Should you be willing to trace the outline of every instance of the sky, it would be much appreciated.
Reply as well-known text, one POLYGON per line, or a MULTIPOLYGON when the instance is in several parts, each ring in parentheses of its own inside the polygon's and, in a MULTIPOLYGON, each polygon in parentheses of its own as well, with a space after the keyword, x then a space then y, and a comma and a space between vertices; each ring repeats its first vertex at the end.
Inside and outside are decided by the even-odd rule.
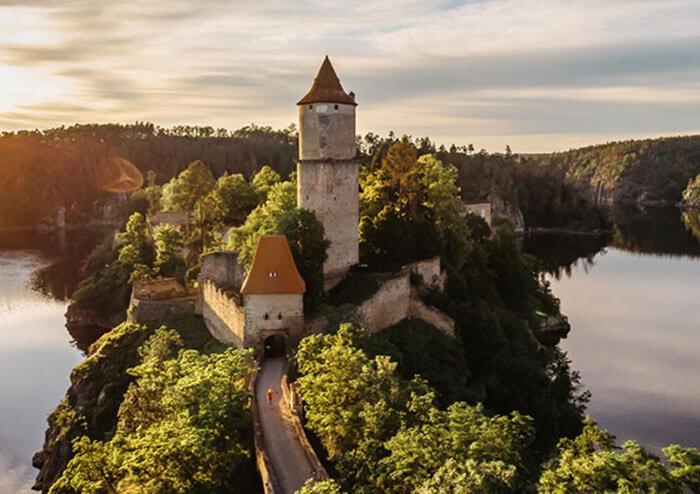
POLYGON ((329 55, 346 90, 356 92, 358 104, 358 131, 431 136, 438 144, 469 144, 492 151, 502 151, 508 143, 516 153, 553 151, 613 140, 700 133, 700 2, 696 0, 452 0, 430 1, 406 0, 274 0, 270 1, 158 0, 149 1, 0 0, 0 130, 44 128, 77 123, 150 121, 162 126, 194 124, 233 129, 252 123, 284 128, 297 120, 295 103, 307 90, 325 54, 329 55))

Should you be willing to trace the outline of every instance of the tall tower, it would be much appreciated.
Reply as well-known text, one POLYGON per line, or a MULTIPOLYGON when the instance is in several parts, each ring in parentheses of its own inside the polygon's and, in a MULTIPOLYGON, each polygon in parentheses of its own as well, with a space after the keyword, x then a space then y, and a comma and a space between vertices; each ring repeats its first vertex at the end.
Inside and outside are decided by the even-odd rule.
POLYGON ((345 93, 327 55, 310 90, 297 104, 299 108, 299 160, 297 164, 297 206, 313 211, 324 226, 326 238, 331 242, 323 269, 325 290, 330 289, 343 279, 349 268, 359 261, 358 240, 359 205, 358 164, 355 160, 355 114, 356 106, 354 93, 345 93))

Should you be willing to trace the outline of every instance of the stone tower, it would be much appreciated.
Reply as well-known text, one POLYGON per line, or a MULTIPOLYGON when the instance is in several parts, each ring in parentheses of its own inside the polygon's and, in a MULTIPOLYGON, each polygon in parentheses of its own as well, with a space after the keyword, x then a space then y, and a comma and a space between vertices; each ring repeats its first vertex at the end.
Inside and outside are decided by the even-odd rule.
POLYGON ((331 242, 328 252, 328 258, 323 268, 325 290, 330 289, 343 279, 349 268, 359 261, 358 240, 359 202, 358 181, 358 164, 355 160, 355 114, 356 106, 354 94, 345 92, 328 57, 323 62, 310 90, 297 104, 299 108, 299 160, 297 166, 297 204, 314 212, 324 227, 326 238, 331 242))

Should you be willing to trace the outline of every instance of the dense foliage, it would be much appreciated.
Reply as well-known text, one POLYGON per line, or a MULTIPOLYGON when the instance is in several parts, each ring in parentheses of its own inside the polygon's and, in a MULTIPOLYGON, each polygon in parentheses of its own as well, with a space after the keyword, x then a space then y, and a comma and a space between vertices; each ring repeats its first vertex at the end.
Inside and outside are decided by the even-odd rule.
POLYGON ((480 407, 472 407, 460 402, 453 403, 446 411, 435 407, 433 391, 420 379, 403 380, 396 371, 396 365, 385 356, 370 357, 358 347, 358 341, 366 336, 351 325, 343 325, 335 335, 317 335, 303 339, 296 357, 303 377, 299 378, 301 393, 307 406, 307 426, 318 436, 338 471, 341 482, 354 492, 410 493, 433 484, 455 463, 471 485, 482 487, 482 493, 521 487, 527 474, 523 455, 532 435, 530 421, 516 412, 508 417, 488 417, 480 407))
POLYGON ((692 136, 626 141, 586 147, 565 152, 539 156, 537 160, 546 166, 555 167, 563 171, 567 178, 585 187, 593 195, 603 195, 603 199, 611 199, 617 202, 642 202, 665 201, 676 203, 680 201, 681 195, 689 180, 700 174, 700 136, 692 136))
POLYGON ((276 130, 266 127, 249 126, 233 131, 208 127, 177 126, 170 129, 159 128, 149 123, 136 123, 127 125, 108 124, 102 125, 78 125, 39 131, 4 132, 0 137, 0 181, 8 185, 0 200, 0 226, 36 224, 60 207, 65 207, 68 223, 86 223, 101 213, 94 207, 114 199, 114 195, 101 191, 97 183, 100 162, 109 156, 121 156, 134 164, 146 175, 146 170, 154 170, 154 182, 163 183, 175 176, 191 161, 200 160, 207 163, 216 178, 226 173, 241 173, 250 178, 263 162, 268 164, 282 176, 286 176, 293 170, 296 157, 296 130, 292 127, 282 130, 276 130))
POLYGON ((73 442, 75 454, 60 479, 51 487, 50 493, 94 493, 119 492, 160 493, 228 492, 231 488, 242 487, 250 493, 258 489, 249 477, 251 453, 250 420, 247 410, 248 396, 245 380, 251 365, 250 353, 231 349, 207 354, 194 349, 184 349, 182 340, 177 331, 161 327, 139 349, 141 363, 128 371, 133 379, 119 408, 117 430, 109 439, 97 440, 84 435, 73 442))
POLYGON ((534 435, 531 418, 516 412, 507 415, 488 415, 481 405, 474 406, 458 401, 443 409, 436 407, 433 392, 417 375, 410 381, 398 375, 395 363, 381 355, 371 357, 363 350, 368 338, 363 331, 350 325, 342 325, 336 334, 310 336, 302 341, 296 358, 301 371, 300 389, 306 405, 307 427, 317 435, 338 472, 338 481, 308 482, 300 492, 310 494, 338 494, 343 490, 350 492, 487 494, 507 492, 577 493, 624 492, 628 493, 665 492, 673 493, 696 492, 700 486, 700 451, 675 445, 664 448, 669 467, 632 440, 624 443, 622 452, 618 452, 613 437, 588 419, 579 437, 561 440, 553 457, 540 468, 533 460, 531 445, 534 435))

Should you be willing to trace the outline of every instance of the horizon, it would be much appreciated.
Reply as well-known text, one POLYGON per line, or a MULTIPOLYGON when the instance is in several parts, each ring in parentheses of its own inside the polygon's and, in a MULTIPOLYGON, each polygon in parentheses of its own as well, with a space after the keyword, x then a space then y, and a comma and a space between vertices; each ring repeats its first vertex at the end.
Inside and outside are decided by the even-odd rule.
POLYGON ((0 1, 0 80, 5 91, 0 96, 0 131, 39 130, 76 124, 150 122, 161 127, 196 125, 236 129, 251 123, 283 129, 296 120, 296 102, 308 90, 326 52, 330 57, 345 89, 358 94, 358 133, 429 136, 438 145, 471 145, 498 153, 508 145, 519 154, 552 152, 616 141, 700 134, 700 66, 699 39, 700 5, 689 0, 676 0, 659 4, 643 0, 569 2, 554 0, 442 1, 426 4, 417 1, 375 2, 351 8, 340 2, 307 1, 296 7, 277 1, 260 4, 180 1, 148 6, 129 1, 85 4, 78 1, 56 3, 0 1))

